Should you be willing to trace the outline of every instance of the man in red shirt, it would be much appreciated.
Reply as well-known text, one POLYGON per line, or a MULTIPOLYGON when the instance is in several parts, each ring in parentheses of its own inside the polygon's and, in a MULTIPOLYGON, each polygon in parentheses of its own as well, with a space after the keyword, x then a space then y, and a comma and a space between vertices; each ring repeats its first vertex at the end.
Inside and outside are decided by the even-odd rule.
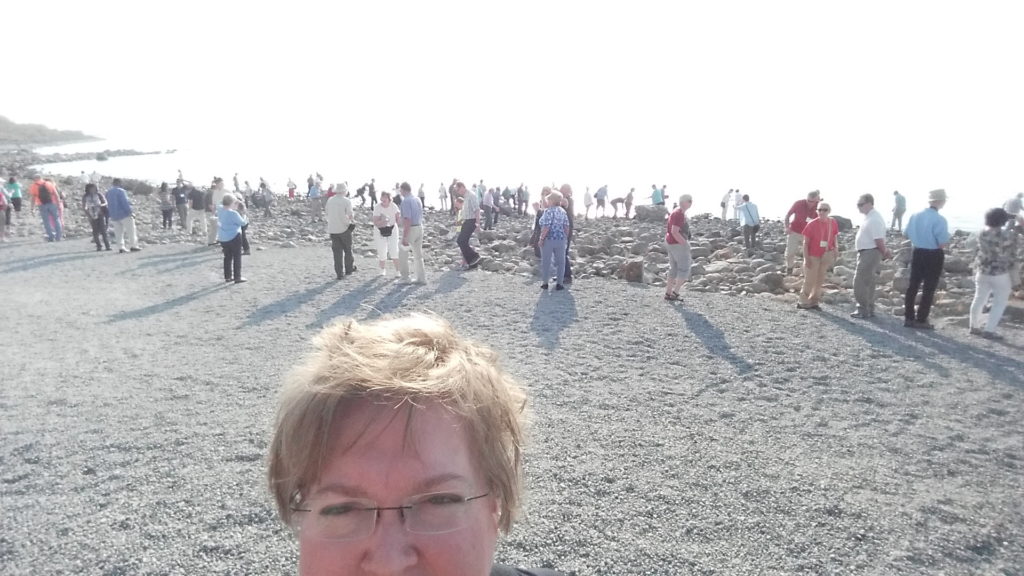
POLYGON ((803 244, 804 280, 799 302, 796 306, 801 309, 820 309, 819 303, 823 290, 823 285, 827 271, 835 262, 838 256, 838 243, 837 238, 839 233, 838 222, 830 217, 830 206, 822 201, 817 207, 818 217, 807 224, 803 229, 802 234, 805 240, 803 244))
POLYGON ((785 255, 787 270, 787 275, 792 274, 795 264, 795 259, 803 243, 803 231, 808 222, 817 216, 816 211, 820 198, 820 192, 816 190, 808 193, 806 200, 796 201, 787 213, 785 217, 787 232, 787 244, 785 255), (789 220, 792 215, 792 221, 789 220))

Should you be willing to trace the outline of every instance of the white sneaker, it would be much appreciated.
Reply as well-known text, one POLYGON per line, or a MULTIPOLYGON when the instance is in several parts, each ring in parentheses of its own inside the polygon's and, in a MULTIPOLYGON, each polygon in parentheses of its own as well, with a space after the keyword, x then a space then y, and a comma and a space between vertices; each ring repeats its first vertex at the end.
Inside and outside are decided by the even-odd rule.
POLYGON ((381 269, 381 275, 382 277, 386 277, 387 275, 387 270, 385 269, 381 269))

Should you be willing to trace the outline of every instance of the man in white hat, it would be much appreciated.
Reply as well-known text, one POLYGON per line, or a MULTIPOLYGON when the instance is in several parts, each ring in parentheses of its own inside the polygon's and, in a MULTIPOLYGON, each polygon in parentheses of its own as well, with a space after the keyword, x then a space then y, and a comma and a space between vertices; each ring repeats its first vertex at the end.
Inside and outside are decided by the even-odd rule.
POLYGON ((943 188, 929 192, 929 208, 912 215, 903 233, 911 242, 913 247, 910 282, 905 298, 905 327, 933 330, 933 325, 928 322, 928 317, 943 266, 944 260, 944 250, 949 244, 950 236, 946 219, 938 213, 944 207, 947 197, 943 188), (920 304, 915 311, 915 301, 923 282, 923 291, 920 304))

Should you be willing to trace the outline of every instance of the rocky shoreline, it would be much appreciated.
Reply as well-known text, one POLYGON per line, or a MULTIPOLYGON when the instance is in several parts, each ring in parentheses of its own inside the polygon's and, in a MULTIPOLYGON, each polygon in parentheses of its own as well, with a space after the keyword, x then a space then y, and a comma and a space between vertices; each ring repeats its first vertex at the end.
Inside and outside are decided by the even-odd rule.
MULTIPOLYGON (((800 265, 789 277, 785 273, 785 230, 781 221, 763 220, 758 245, 752 257, 746 254, 739 225, 704 213, 690 217, 694 264, 687 290, 773 298, 795 303, 802 283, 800 265)), ((571 250, 574 278, 602 277, 663 286, 668 263, 664 240, 664 208, 640 206, 635 219, 576 219, 576 230, 571 250)), ((471 241, 483 257, 479 267, 487 271, 531 277, 539 275, 539 262, 529 244, 534 216, 518 217, 507 207, 493 230, 478 230, 471 241)), ((280 195, 270 217, 264 217, 261 210, 250 210, 249 240, 254 250, 289 248, 307 244, 330 245, 322 222, 311 221, 309 204, 304 198, 291 201, 280 195)), ((975 287, 971 266, 977 246, 976 238, 966 232, 955 231, 933 306, 937 318, 964 327, 975 287)), ((133 200, 141 244, 205 243, 199 235, 189 236, 176 227, 162 231, 159 202, 150 183, 129 180, 124 182, 133 200)), ((877 283, 879 312, 902 316, 903 296, 909 282, 910 242, 892 230, 886 240, 895 257, 884 262, 877 283)), ((428 267, 445 271, 460 268, 463 262, 455 240, 459 230, 454 218, 443 211, 427 209, 425 216, 424 247, 428 267)), ((853 305, 852 289, 857 253, 853 246, 854 234, 849 220, 839 217, 843 231, 839 239, 841 256, 826 280, 824 304, 853 305)), ((370 204, 355 207, 357 229, 353 239, 356 253, 374 258, 370 204)), ((65 234, 68 239, 90 239, 89 224, 80 210, 71 209, 65 213, 65 234)), ((1017 291, 1007 310, 1004 322, 1024 324, 1023 292, 1017 291)), ((80 196, 76 177, 54 178, 75 202, 80 196)), ((40 236, 41 226, 13 226, 15 236, 40 236)), ((33 165, 56 160, 27 153, 19 164, 33 165)), ((9 174, 14 166, 5 158, 3 163, 9 174)), ((102 178, 101 188, 109 186, 110 178, 102 178)), ((114 151, 131 155, 137 151, 114 151)))

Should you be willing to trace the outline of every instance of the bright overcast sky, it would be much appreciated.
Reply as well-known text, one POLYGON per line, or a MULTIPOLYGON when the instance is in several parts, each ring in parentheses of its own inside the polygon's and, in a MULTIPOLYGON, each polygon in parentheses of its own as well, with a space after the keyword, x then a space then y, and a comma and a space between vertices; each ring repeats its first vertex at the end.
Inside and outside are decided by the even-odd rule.
POLYGON ((1021 187, 1019 167, 1024 150, 1023 2, 784 1, 606 2, 516 1, 319 2, 65 1, 5 1, 3 34, 6 75, 19 83, 2 91, 0 115, 108 136, 229 129, 242 137, 286 133, 297 139, 314 130, 350 139, 357 135, 367 147, 391 143, 391 153, 408 154, 443 145, 447 153, 474 161, 496 156, 541 168, 599 172, 626 159, 635 170, 678 175, 730 173, 738 179, 786 182, 802 190, 818 182, 880 174, 954 187, 975 179, 989 186, 1021 187), (54 88, 47 95, 36 88, 36 78, 54 88), (43 29, 51 33, 50 43, 39 40, 43 29))

